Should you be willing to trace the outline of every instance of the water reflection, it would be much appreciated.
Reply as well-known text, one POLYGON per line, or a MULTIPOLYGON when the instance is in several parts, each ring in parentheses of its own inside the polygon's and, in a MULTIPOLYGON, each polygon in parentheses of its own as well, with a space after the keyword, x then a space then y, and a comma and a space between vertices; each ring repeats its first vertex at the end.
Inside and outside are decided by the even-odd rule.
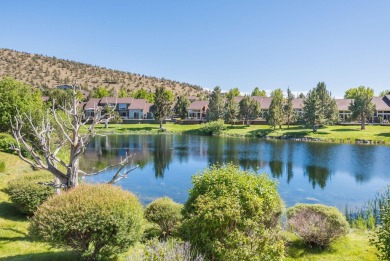
POLYGON ((390 180, 386 164, 387 158, 390 154, 390 147, 382 146, 367 146, 294 142, 284 141, 265 141, 257 139, 224 138, 178 135, 113 135, 109 136, 98 136, 88 144, 87 149, 80 164, 81 168, 90 172, 118 162, 120 158, 130 153, 134 154, 134 163, 139 165, 139 180, 133 180, 135 187, 142 181, 145 191, 148 186, 156 186, 152 190, 161 189, 159 193, 163 193, 160 184, 167 186, 168 181, 176 184, 172 191, 176 190, 180 201, 184 201, 187 195, 191 176, 209 165, 230 162, 246 170, 268 173, 271 177, 279 181, 279 190, 295 201, 295 197, 303 197, 303 193, 316 193, 315 198, 321 197, 330 201, 335 195, 344 196, 350 200, 353 191, 360 190, 375 191, 380 183, 384 185, 390 180), (157 183, 151 179, 150 173, 156 179, 160 179, 162 183, 157 183), (325 196, 329 191, 333 194, 325 196), (174 176, 175 181, 169 181, 174 176))

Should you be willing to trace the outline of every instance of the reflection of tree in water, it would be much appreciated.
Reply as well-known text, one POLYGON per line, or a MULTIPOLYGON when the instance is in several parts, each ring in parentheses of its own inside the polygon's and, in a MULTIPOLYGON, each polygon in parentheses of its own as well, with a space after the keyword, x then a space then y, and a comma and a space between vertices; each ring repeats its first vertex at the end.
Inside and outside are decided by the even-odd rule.
POLYGON ((184 160, 184 162, 187 162, 189 157, 189 143, 188 136, 182 135, 179 135, 175 136, 175 153, 181 164, 184 160))
POLYGON ((287 164, 287 184, 291 183, 290 182, 293 177, 293 165, 291 161, 290 160, 287 164))
POLYGON ((172 159, 172 136, 170 135, 155 135, 154 140, 154 147, 155 145, 152 155, 153 153, 154 169, 156 178, 157 177, 164 177, 164 173, 166 169, 169 169, 169 165, 172 159))
POLYGON ((283 161, 273 160, 269 162, 269 164, 272 176, 275 178, 280 178, 283 174, 283 161))
POLYGON ((209 139, 208 142, 207 153, 209 164, 209 165, 213 165, 216 164, 221 165, 225 163, 224 158, 224 143, 225 145, 224 139, 220 138, 215 138, 213 139, 209 139))
POLYGON ((313 183, 312 184, 313 189, 317 186, 315 185, 319 185, 321 189, 324 189, 326 187, 326 183, 327 181, 330 177, 330 173, 328 169, 327 168, 310 165, 306 167, 306 171, 305 176, 306 174, 309 178, 309 182, 313 183))

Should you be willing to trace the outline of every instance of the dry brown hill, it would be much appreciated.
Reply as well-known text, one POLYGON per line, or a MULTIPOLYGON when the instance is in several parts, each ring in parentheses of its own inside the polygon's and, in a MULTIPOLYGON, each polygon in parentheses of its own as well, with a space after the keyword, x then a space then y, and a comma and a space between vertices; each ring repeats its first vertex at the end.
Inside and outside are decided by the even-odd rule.
POLYGON ((205 91, 199 86, 170 80, 115 70, 83 63, 35 54, 33 54, 0 48, 0 77, 9 76, 29 84, 35 87, 44 87, 53 88, 58 85, 67 84, 73 84, 76 79, 78 85, 83 89, 90 90, 100 86, 104 86, 110 89, 118 89, 123 87, 130 92, 131 91, 142 88, 153 91, 155 87, 162 86, 172 90, 176 94, 195 95, 205 91))

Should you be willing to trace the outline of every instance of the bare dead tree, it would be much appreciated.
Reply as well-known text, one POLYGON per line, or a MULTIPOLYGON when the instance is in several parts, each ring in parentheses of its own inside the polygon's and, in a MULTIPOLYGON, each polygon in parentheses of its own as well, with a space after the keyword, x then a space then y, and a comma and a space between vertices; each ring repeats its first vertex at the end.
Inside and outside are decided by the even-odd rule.
MULTIPOLYGON (((107 122, 112 118, 112 110, 108 110, 107 114, 102 115, 103 108, 95 104, 93 111, 93 116, 88 117, 84 117, 76 96, 76 85, 74 85, 72 95, 72 104, 69 106, 59 107, 59 110, 55 109, 54 102, 52 107, 42 119, 39 125, 34 123, 31 116, 26 114, 18 114, 11 123, 13 136, 16 138, 16 144, 12 147, 21 159, 29 164, 35 169, 42 169, 51 172, 55 178, 55 182, 51 183, 40 183, 46 185, 53 186, 59 194, 60 187, 66 189, 77 187, 80 175, 89 175, 79 169, 79 160, 85 150, 86 146, 96 133, 95 128, 97 124, 107 122), (25 125, 29 126, 33 135, 38 142, 30 142, 22 130, 25 125), (69 160, 62 160, 58 155, 62 149, 69 150, 69 160), (22 152, 22 148, 28 152, 29 157, 25 157, 22 152), (81 130, 86 127, 86 131, 81 130)), ((134 169, 127 170, 127 166, 131 164, 132 155, 127 156, 119 162, 120 168, 109 183, 114 183, 127 176, 128 173, 134 169)))

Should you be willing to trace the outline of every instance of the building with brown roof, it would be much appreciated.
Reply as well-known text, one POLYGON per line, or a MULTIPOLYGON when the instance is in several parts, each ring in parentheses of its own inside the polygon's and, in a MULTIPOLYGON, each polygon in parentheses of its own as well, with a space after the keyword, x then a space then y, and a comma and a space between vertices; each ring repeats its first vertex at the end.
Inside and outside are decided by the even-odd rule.
POLYGON ((191 103, 187 109, 188 116, 187 120, 193 120, 202 121, 206 121, 206 113, 208 109, 209 101, 202 101, 198 100, 191 103))

